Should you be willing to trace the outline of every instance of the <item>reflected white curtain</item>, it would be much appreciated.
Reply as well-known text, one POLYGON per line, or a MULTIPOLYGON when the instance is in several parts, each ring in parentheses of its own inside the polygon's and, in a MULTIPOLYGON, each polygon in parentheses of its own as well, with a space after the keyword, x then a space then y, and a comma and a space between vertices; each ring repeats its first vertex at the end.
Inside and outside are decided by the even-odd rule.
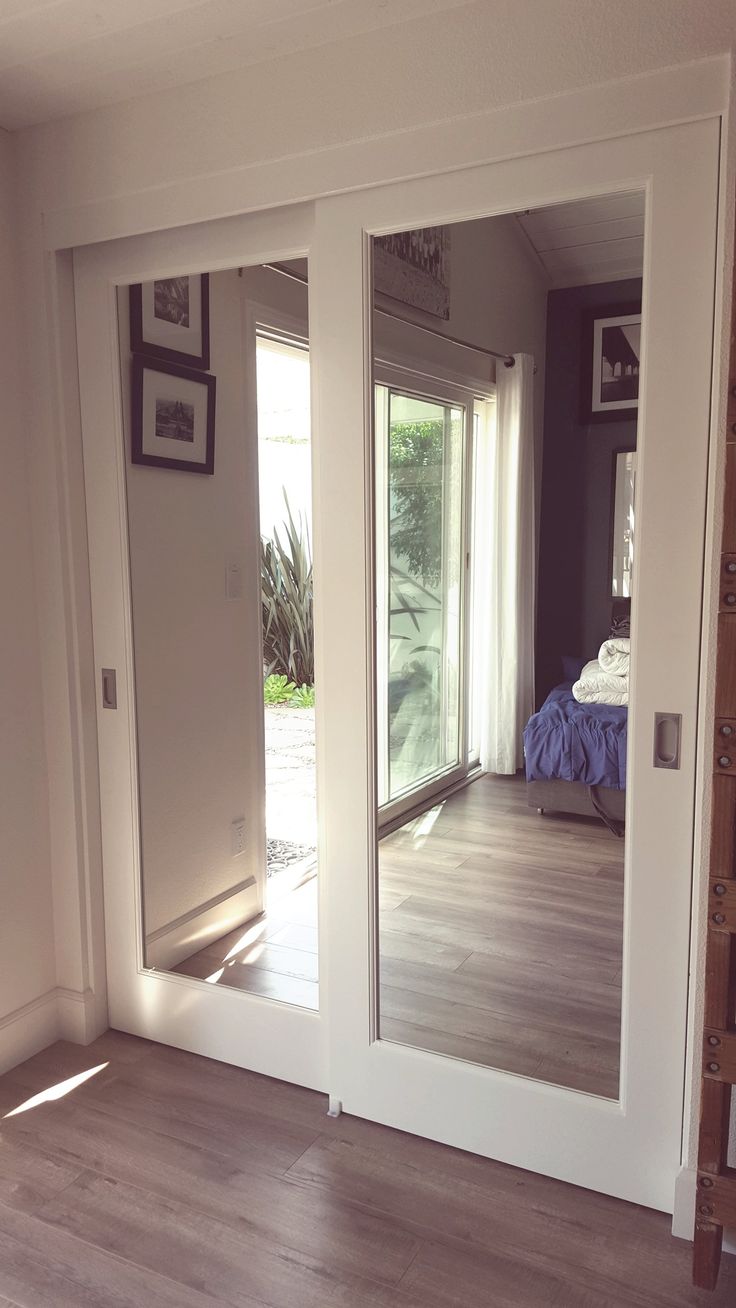
POLYGON ((527 354, 516 354, 512 368, 499 364, 497 375, 497 438, 488 442, 478 470, 479 513, 488 511, 477 565, 483 569, 480 575, 488 579, 479 596, 482 618, 480 667, 475 670, 480 682, 480 761, 482 770, 497 774, 514 774, 523 764, 523 729, 534 707, 534 654, 536 569, 533 406, 533 358, 527 354))

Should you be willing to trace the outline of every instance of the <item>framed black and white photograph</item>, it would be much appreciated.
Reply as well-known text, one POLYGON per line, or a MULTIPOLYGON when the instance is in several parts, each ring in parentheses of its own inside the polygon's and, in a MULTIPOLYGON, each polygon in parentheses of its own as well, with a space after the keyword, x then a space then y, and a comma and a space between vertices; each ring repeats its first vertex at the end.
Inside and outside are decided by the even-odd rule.
POLYGON ((641 351, 641 305, 631 305, 593 311, 587 318, 583 344, 584 356, 582 407, 584 420, 596 422, 635 418, 638 410, 640 357, 641 351))
POLYGON ((179 365, 162 362, 151 362, 137 355, 132 358, 132 463, 199 473, 212 474, 214 469, 215 408, 216 378, 179 365))
POLYGON ((132 353, 140 353, 178 363, 207 370, 210 362, 209 327, 209 283, 207 274, 194 274, 162 279, 130 286, 130 340, 132 353))
POLYGON ((374 290, 444 320, 450 318, 450 232, 441 226, 402 232, 373 239, 374 290))

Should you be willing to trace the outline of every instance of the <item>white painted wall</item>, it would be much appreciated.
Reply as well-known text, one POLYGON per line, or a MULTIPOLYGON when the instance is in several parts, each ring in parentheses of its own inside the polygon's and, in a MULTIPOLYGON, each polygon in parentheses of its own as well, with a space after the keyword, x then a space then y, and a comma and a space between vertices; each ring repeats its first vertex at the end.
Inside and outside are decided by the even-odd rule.
MULTIPOLYGON (((265 878, 263 711, 260 651, 256 438, 246 401, 246 364, 240 279, 236 269, 210 275, 211 371, 217 379, 214 476, 134 465, 130 461, 130 414, 126 412, 126 466, 136 685, 145 924, 149 964, 168 967, 244 922, 262 907, 265 878), (230 600, 226 594, 226 566, 232 560, 240 564, 243 598, 230 600), (232 857, 230 824, 241 817, 247 822, 245 854, 232 857)), ((130 369, 128 295, 126 287, 118 293, 123 390, 127 407, 130 369)))
POLYGON ((56 1030, 56 973, 50 879, 47 776, 43 724, 39 627, 26 462, 26 433, 20 377, 21 352, 17 328, 21 310, 15 251, 17 237, 16 176, 13 143, 7 133, 0 133, 0 304, 0 368, 2 475, 0 479, 0 594, 3 603, 0 624, 0 870, 0 1071, 52 1038, 56 1030))

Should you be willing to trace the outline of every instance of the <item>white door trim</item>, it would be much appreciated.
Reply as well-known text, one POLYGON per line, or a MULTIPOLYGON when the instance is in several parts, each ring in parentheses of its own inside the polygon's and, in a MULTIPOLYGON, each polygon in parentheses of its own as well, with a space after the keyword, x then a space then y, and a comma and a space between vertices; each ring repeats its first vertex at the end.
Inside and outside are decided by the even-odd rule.
POLYGON ((728 53, 674 67, 660 69, 540 99, 488 109, 439 122, 389 132, 384 135, 233 167, 213 173, 195 163, 186 178, 113 196, 100 196, 72 208, 57 208, 42 201, 45 249, 60 249, 229 216, 414 177, 430 176, 479 164, 555 150, 565 146, 593 142, 721 115, 729 103, 731 68, 728 53))
MULTIPOLYGON (((30 324, 29 354, 40 368, 42 397, 35 411, 40 434, 34 458, 34 512, 38 520, 37 567, 49 583, 40 592, 40 620, 48 649, 58 652, 44 667, 44 696, 52 803, 51 813, 56 934, 61 979, 71 972, 90 1000, 88 1021, 62 1032, 69 1038, 87 1041, 104 1029, 107 1021, 99 839, 99 795, 94 718, 91 642, 88 632, 89 599, 74 346, 69 327, 73 314, 69 247, 227 215, 412 174, 417 166, 426 176, 456 166, 616 136, 727 114, 730 101, 730 55, 685 64, 539 101, 481 112, 472 116, 286 158, 244 165, 213 176, 195 159, 188 178, 145 191, 135 187, 119 194, 93 194, 72 207, 59 208, 54 199, 54 174, 36 165, 24 197, 26 229, 33 233, 27 250, 26 273, 47 304, 47 318, 30 324)), ((729 283, 733 146, 722 154, 716 349, 728 338, 729 283)), ((725 364, 715 379, 710 504, 715 506, 723 473, 718 429, 725 410, 725 364)), ((687 1072, 684 1157, 692 1159, 697 1130, 697 1103, 692 1108, 693 1077, 687 1072)), ((699 1058, 699 992, 693 980, 688 1067, 699 1058)), ((708 704, 708 669, 714 662, 715 640, 709 626, 703 632, 705 661, 701 701, 708 704)), ((694 890, 694 962, 698 961, 702 869, 694 890)), ((706 596, 714 592, 713 508, 710 509, 706 596)), ((707 844, 701 799, 697 847, 707 844)), ((700 747, 706 764, 710 747, 707 740, 700 747)))

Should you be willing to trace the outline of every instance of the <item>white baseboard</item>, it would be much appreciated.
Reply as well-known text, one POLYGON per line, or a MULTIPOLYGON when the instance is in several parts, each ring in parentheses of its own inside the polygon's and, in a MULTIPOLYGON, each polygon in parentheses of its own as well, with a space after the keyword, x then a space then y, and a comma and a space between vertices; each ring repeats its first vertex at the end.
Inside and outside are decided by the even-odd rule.
MULTIPOLYGON (((697 1172, 691 1168, 682 1168, 676 1180, 672 1229, 673 1236, 692 1242, 694 1236, 697 1172)), ((723 1250, 728 1253, 736 1253, 736 1230, 724 1233, 723 1250)))
POLYGON ((82 992, 62 987, 56 987, 59 1021, 59 1038, 83 1045, 89 1044, 108 1028, 107 1006, 104 998, 100 999, 92 990, 88 989, 82 992))
POLYGON ((61 987, 53 987, 48 991, 0 1018, 0 1074, 6 1072, 60 1039, 84 1045, 89 1044, 108 1028, 106 1000, 89 990, 81 992, 61 987))
POLYGON ((255 878, 251 877, 244 881, 151 932, 146 936, 146 966, 167 970, 248 921, 261 911, 260 891, 255 878))
POLYGON ((0 1018, 0 1075, 29 1058, 58 1039, 60 1035, 58 1002, 56 988, 52 989, 0 1018))

